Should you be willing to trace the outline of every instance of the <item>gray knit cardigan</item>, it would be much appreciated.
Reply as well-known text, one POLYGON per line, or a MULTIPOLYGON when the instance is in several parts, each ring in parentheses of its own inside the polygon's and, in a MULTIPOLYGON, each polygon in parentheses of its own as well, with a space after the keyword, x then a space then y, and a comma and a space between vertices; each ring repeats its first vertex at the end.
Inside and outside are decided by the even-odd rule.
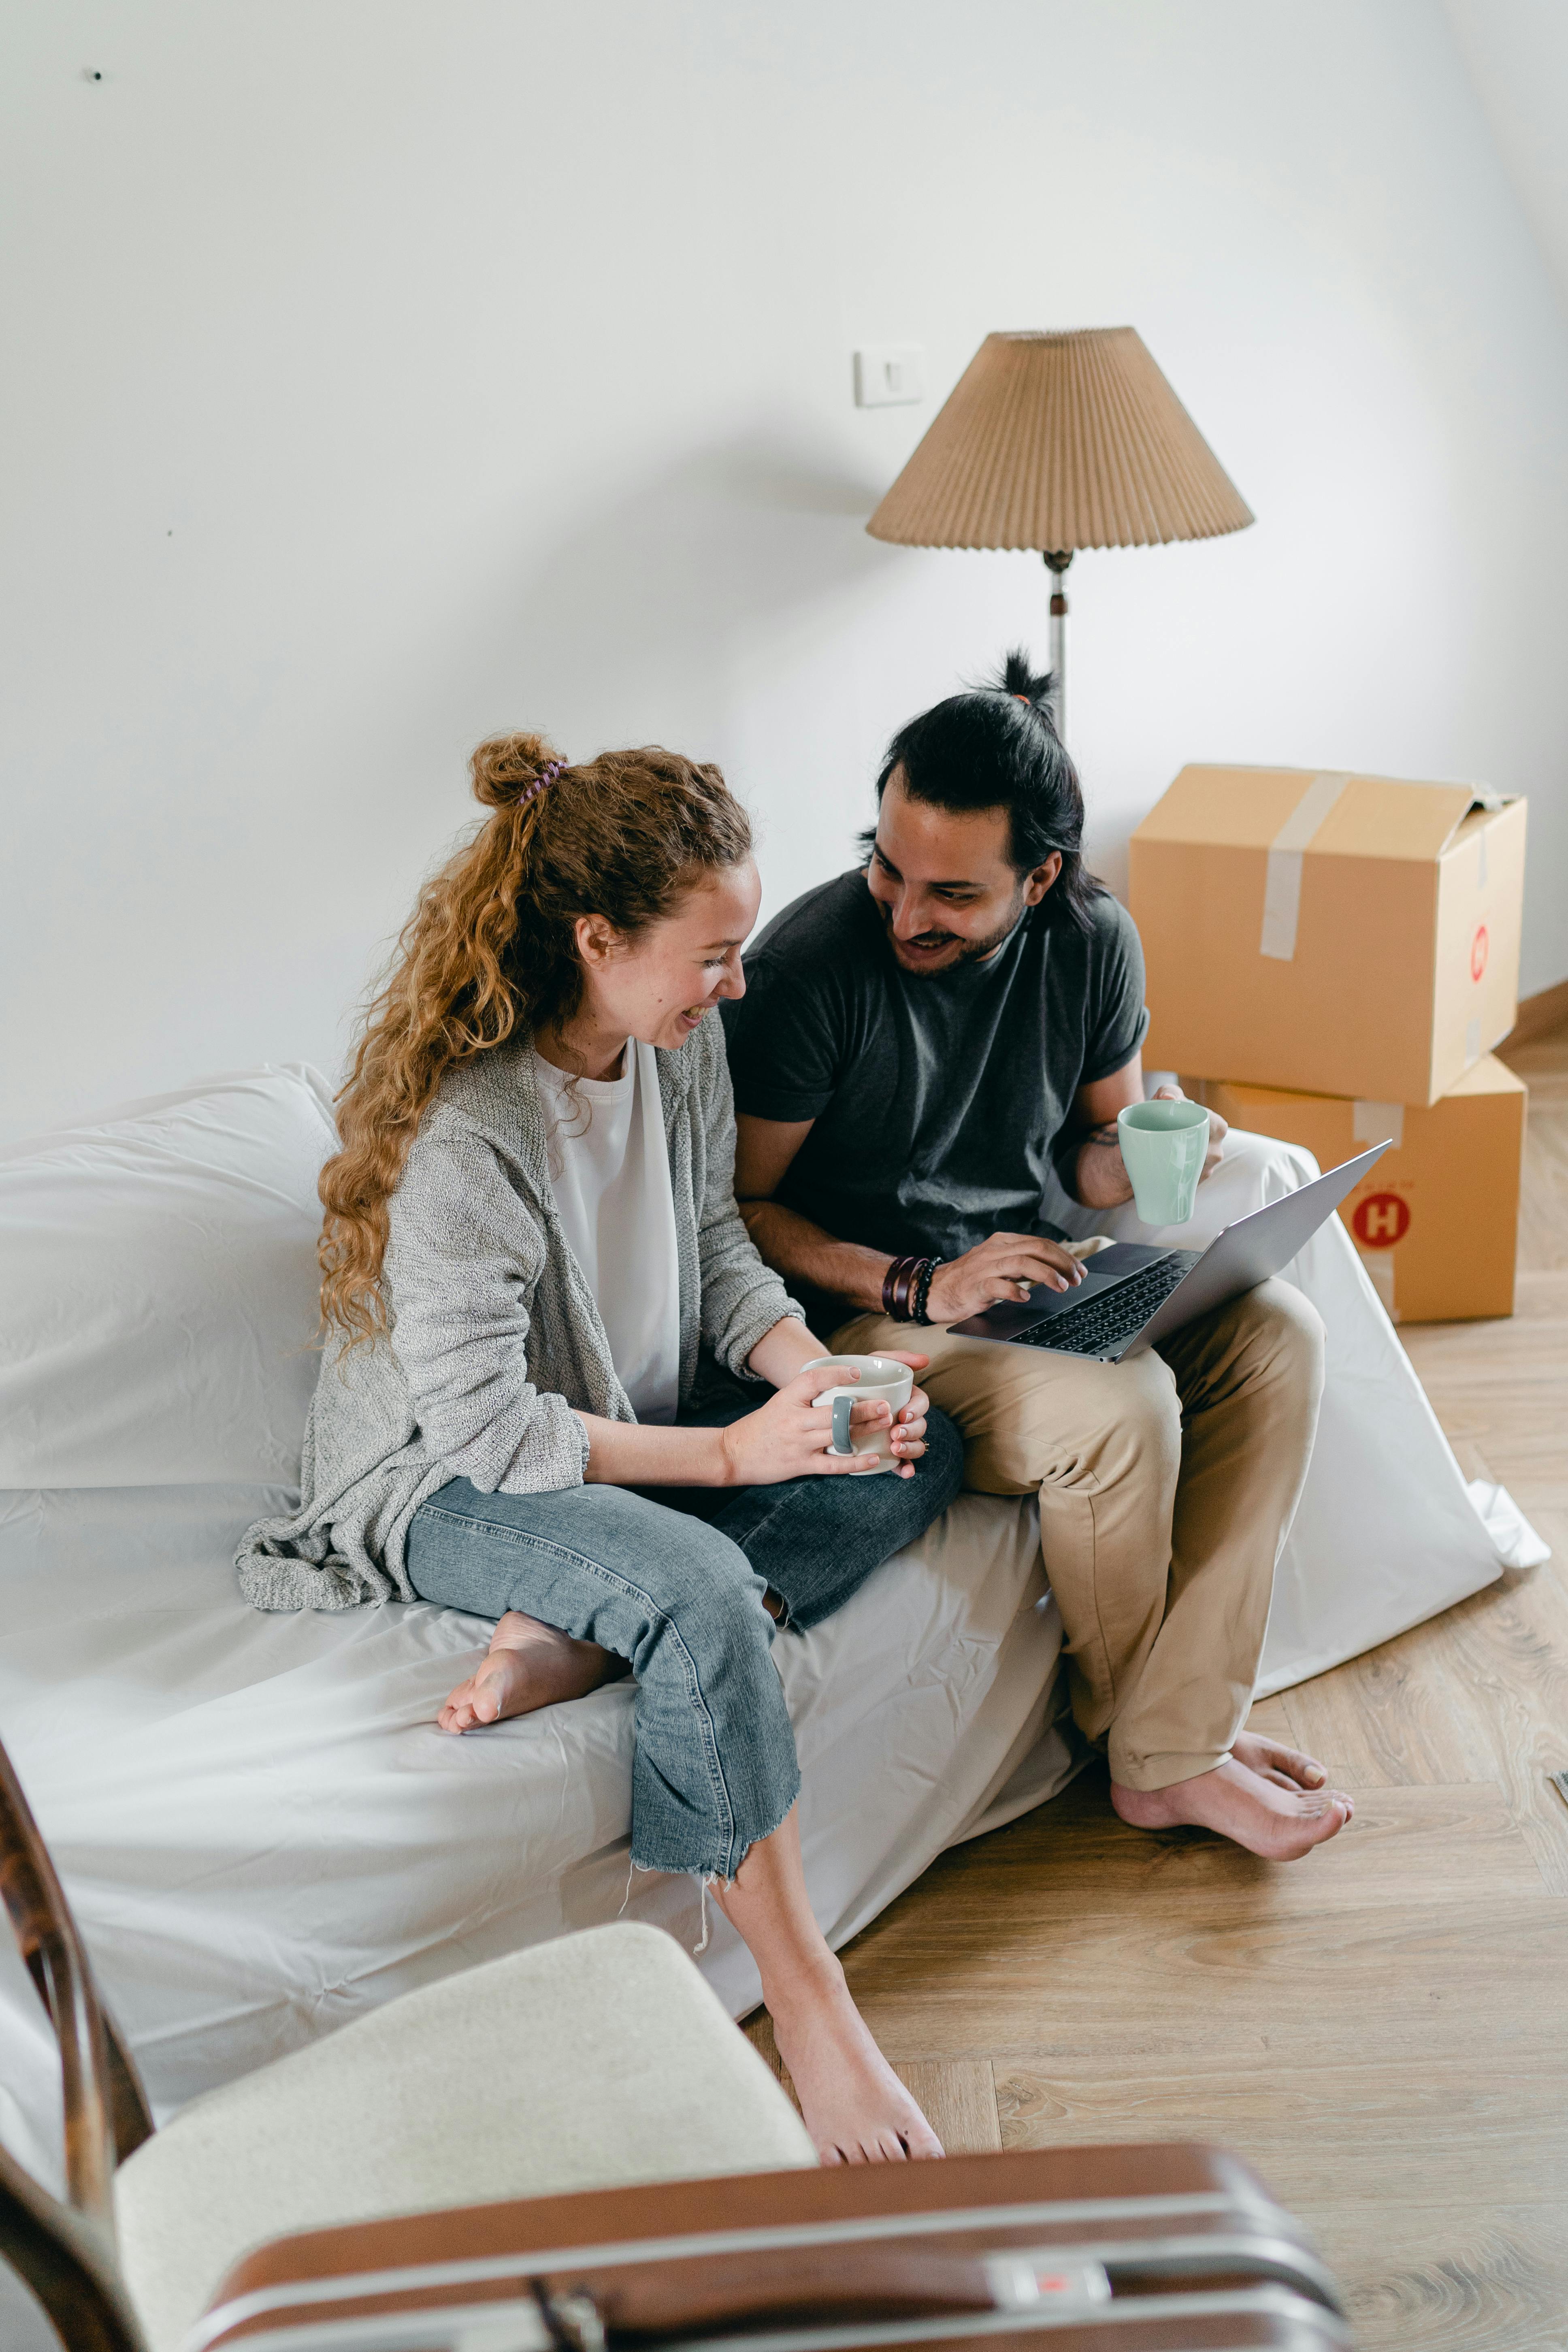
MULTIPOLYGON (((423 1120, 390 1206, 390 1234, 382 1283, 394 1338, 355 1349, 328 1347, 304 1435, 300 1511, 250 1527, 235 1557, 242 1590, 258 1608, 339 1610, 374 1600, 415 1598, 404 1564, 407 1527, 424 1499, 459 1475, 485 1492, 532 1493, 581 1484, 589 1447, 574 1408, 616 1421, 637 1418, 615 1371, 597 1304, 567 1244, 554 1203, 532 1048, 526 1040, 491 1050, 447 1074, 423 1120)), ((680 1050, 656 1054, 673 1190, 679 1268, 680 1401, 689 1398, 702 1340, 727 1370, 741 1370, 760 1339, 784 1317, 804 1313, 756 1252, 733 1201, 734 1114, 722 1034, 712 1015, 680 1050)))

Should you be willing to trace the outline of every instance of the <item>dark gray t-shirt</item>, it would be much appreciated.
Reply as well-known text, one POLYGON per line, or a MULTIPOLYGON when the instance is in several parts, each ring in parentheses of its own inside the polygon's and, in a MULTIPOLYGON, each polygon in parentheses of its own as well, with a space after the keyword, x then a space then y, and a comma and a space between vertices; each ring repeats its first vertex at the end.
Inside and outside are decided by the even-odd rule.
POLYGON ((773 920, 745 960, 747 995, 721 1006, 737 1110, 771 1120, 816 1122, 775 1197, 838 1238, 887 1251, 955 1257, 998 1230, 1026 1233, 1043 1228, 1042 1196, 1051 1160, 1068 1189, 1079 1140, 1072 1112, 1078 1088, 1122 1068, 1139 1050, 1146 1026, 1142 950, 1131 916, 1109 893, 1096 899, 1089 934, 1031 908, 995 956, 933 975, 906 975, 897 964, 861 869, 808 891, 773 920))

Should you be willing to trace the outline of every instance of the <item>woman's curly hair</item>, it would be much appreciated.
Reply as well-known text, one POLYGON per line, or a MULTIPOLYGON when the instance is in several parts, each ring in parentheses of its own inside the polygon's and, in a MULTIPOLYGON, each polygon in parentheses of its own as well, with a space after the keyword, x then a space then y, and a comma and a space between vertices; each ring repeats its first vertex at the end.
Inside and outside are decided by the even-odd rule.
POLYGON ((749 821, 715 766, 697 763, 657 747, 605 752, 581 765, 565 764, 542 736, 523 731, 482 742, 470 759, 474 794, 492 814, 425 887, 396 946, 385 981, 366 1010, 337 1110, 341 1149, 321 1171, 319 1190, 326 1215, 319 1245, 323 1325, 340 1328, 351 1346, 375 1339, 388 1329, 381 1278, 389 1230, 389 1206, 420 1121, 447 1072, 518 1034, 568 1022, 581 1004, 584 977, 573 934, 578 918, 597 914, 628 938, 669 914, 700 875, 738 865, 752 849, 749 821))

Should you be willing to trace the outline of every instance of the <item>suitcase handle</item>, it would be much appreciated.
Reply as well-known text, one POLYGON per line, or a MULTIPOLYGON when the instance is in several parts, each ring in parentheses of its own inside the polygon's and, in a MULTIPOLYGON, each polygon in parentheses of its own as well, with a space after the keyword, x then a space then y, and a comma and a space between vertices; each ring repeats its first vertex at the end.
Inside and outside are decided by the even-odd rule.
POLYGON ((606 2337, 628 2342, 742 2324, 809 2317, 820 2325, 876 2315, 893 2319, 993 2309, 997 2300, 984 2263, 919 2250, 862 2244, 724 2255, 643 2265, 563 2294, 558 2281, 531 2280, 531 2288, 558 2352, 600 2352, 606 2337))
POLYGON ((795 2321, 819 2328, 873 2320, 888 2323, 1037 2307, 1046 2302, 1087 2308, 1110 2298, 1110 2281, 1101 2264, 1075 2256, 1004 2252, 978 2258, 863 2242, 858 2244, 737 2253, 637 2266, 562 2292, 561 2279, 532 2278, 529 2284, 556 2352, 606 2352, 606 2346, 634 2347, 672 2337, 795 2321))

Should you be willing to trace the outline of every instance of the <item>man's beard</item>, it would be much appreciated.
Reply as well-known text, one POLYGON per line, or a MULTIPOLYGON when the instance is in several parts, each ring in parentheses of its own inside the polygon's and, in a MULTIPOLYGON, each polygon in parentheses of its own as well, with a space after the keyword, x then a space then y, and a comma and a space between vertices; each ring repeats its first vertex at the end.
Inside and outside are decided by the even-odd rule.
MULTIPOLYGON (((991 935, 977 940, 965 940, 956 934, 937 929, 918 935, 906 945, 931 948, 953 942, 961 951, 942 964, 910 968, 900 965, 912 977, 937 977, 966 962, 983 961, 995 954, 1013 934, 1026 909, 1021 889, 1005 923, 991 935)), ((893 940, 891 909, 879 900, 878 905, 889 941, 897 957, 897 943, 893 940)))

